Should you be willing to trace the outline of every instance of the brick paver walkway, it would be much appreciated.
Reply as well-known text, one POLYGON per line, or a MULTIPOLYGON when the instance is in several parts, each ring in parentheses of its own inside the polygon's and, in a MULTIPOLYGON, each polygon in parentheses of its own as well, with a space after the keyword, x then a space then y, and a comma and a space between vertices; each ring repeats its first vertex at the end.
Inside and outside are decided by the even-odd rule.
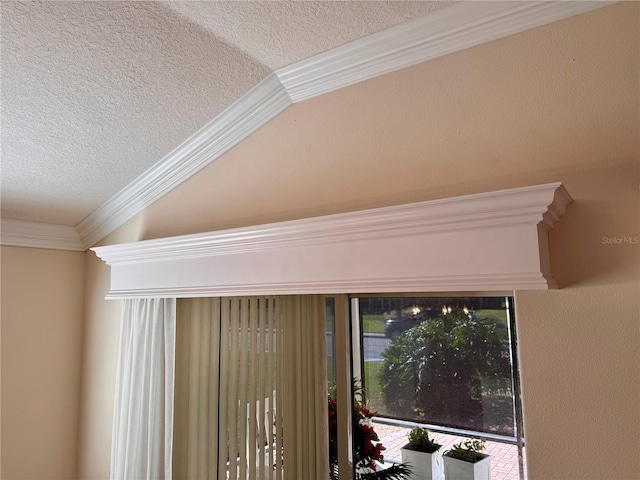
MULTIPOLYGON (((520 480, 517 446, 498 442, 487 441, 485 453, 491 455, 491 474, 492 480, 520 480)), ((381 441, 386 448, 384 455, 386 462, 401 462, 401 454, 400 450, 407 442, 407 435, 410 429, 398 427, 390 427, 386 425, 374 423, 374 427, 379 434, 381 441)), ((462 442, 468 438, 464 437, 440 433, 430 432, 430 436, 443 446, 445 450, 449 449, 453 444, 462 442)))

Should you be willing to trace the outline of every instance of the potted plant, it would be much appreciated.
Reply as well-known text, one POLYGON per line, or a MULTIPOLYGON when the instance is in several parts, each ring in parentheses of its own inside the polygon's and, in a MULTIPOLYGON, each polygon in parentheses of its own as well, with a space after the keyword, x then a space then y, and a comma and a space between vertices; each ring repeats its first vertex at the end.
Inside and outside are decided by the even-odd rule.
POLYGON ((446 480, 490 480, 490 456, 479 452, 485 449, 485 440, 476 439, 474 438, 458 444, 454 444, 451 449, 444 453, 444 468, 446 480))
POLYGON ((429 432, 426 428, 414 427, 408 434, 408 444, 401 448, 402 463, 412 465, 413 477, 417 480, 444 480, 444 475, 443 457, 441 445, 437 443, 429 438, 429 432))

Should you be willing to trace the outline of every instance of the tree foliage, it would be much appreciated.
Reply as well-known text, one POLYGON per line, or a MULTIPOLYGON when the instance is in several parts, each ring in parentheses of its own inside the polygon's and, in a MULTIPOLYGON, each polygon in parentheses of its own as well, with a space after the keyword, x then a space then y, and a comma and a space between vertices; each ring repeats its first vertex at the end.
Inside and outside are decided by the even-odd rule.
POLYGON ((417 419, 431 423, 472 428, 481 431, 483 427, 482 396, 482 381, 492 380, 496 383, 510 383, 510 367, 508 343, 508 331, 504 322, 495 318, 481 318, 473 312, 466 312, 462 309, 457 308, 408 330, 382 353, 384 360, 380 378, 383 399, 389 413, 400 418, 417 419))

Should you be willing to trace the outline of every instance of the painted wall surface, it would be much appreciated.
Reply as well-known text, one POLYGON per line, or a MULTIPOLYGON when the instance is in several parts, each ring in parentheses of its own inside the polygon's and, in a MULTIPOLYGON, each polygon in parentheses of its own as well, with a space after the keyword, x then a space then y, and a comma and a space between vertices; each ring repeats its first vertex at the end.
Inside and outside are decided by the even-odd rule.
POLYGON ((1 316, 2 448, 0 477, 7 479, 76 479, 78 413, 80 398, 80 372, 85 253, 2 246, 1 251, 1 269, 2 289, 1 316))
POLYGON ((640 246, 640 158, 628 164, 576 171, 566 177, 574 201, 551 235, 550 245, 554 275, 560 284, 561 290, 538 292, 516 292, 515 298, 521 368, 528 469, 531 479, 559 478, 564 479, 631 479, 640 477, 640 456, 628 454, 622 447, 640 436, 640 246))
MULTIPOLYGON (((104 299, 109 289, 110 271, 90 250, 86 254, 86 266, 85 279, 87 286, 85 297, 81 391, 82 402, 79 414, 80 420, 78 436, 78 477, 90 479, 106 479, 110 477, 110 464, 111 438, 120 323, 120 302, 104 299)), ((137 217, 104 240, 104 244, 134 242, 140 239, 137 229, 137 217)))
MULTIPOLYGON (((640 244, 606 244, 601 237, 640 237, 640 32, 640 5, 629 1, 448 56, 295 105, 197 175, 188 180, 102 242, 108 244, 279 221, 562 180, 575 200, 550 236, 552 267, 561 291, 516 292, 529 479, 640 479, 640 459, 620 447, 640 437, 640 244)), ((80 478, 107 478, 113 386, 118 329, 118 309, 102 298, 107 289, 108 269, 88 253, 84 361, 79 464, 80 478)))

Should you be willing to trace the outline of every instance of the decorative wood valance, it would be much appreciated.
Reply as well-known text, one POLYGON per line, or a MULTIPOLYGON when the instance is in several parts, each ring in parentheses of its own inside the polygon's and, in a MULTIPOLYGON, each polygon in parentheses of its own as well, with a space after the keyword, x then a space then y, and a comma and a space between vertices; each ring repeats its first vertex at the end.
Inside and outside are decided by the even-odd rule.
POLYGON ((572 200, 560 182, 548 184, 355 212, 257 226, 93 248, 97 255, 112 267, 110 298, 139 297, 182 297, 275 294, 490 291, 558 288, 550 273, 548 233, 572 200))

